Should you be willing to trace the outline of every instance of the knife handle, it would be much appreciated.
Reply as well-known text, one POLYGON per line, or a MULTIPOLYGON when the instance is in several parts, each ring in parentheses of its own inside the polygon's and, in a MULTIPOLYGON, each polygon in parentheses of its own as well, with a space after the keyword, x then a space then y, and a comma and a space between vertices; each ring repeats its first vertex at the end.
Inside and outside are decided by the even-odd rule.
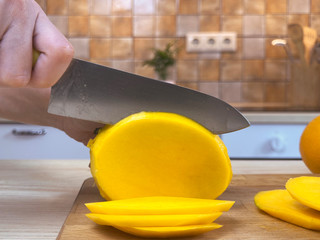
POLYGON ((32 69, 34 67, 40 55, 40 52, 38 50, 34 49, 33 48, 32 63, 32 69))

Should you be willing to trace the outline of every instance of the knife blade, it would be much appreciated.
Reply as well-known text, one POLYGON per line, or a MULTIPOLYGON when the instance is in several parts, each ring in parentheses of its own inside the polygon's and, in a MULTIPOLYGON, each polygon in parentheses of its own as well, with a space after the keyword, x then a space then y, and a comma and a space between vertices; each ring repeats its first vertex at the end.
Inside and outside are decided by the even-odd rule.
POLYGON ((222 134, 242 129, 250 125, 247 119, 236 109, 222 100, 200 92, 165 82, 144 77, 92 63, 77 59, 73 59, 71 63, 59 81, 52 87, 49 105, 48 112, 53 114, 108 124, 113 124, 130 115, 142 111, 165 112, 170 112, 182 115, 194 120, 216 134, 222 134))

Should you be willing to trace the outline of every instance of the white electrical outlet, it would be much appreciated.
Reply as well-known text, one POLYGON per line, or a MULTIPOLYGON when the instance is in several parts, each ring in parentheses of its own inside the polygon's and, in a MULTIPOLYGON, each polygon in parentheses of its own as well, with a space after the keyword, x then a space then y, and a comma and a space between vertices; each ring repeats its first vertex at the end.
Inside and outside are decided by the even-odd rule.
POLYGON ((195 33, 188 33, 186 36, 186 47, 188 52, 216 52, 231 51, 235 51, 236 49, 236 33, 232 32, 197 32, 195 33))

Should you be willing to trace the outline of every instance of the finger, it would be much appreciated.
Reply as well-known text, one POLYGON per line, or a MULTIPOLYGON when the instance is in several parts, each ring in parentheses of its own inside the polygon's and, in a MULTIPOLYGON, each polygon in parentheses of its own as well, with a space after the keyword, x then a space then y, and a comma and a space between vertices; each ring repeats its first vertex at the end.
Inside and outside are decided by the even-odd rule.
POLYGON ((33 29, 34 23, 36 18, 36 14, 31 6, 23 5, 15 11, 11 21, 5 29, 1 37, 0 46, 0 86, 21 87, 26 86, 30 80, 31 72, 32 41, 33 29))
POLYGON ((34 87, 50 87, 55 84, 65 71, 69 65, 72 59, 74 51, 72 46, 64 36, 60 33, 43 12, 41 12, 38 17, 36 22, 33 40, 34 48, 41 52, 40 56, 34 66, 31 77, 31 81, 29 82, 29 86, 34 87))

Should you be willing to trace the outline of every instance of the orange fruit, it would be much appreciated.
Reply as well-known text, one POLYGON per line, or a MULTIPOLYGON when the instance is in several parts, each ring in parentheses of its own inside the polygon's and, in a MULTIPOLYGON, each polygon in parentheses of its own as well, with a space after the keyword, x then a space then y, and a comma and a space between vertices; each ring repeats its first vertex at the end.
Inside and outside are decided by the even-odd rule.
POLYGON ((320 116, 318 116, 310 122, 309 123, 304 130, 300 139, 300 152, 302 159, 311 172, 316 173, 320 173, 320 116))

